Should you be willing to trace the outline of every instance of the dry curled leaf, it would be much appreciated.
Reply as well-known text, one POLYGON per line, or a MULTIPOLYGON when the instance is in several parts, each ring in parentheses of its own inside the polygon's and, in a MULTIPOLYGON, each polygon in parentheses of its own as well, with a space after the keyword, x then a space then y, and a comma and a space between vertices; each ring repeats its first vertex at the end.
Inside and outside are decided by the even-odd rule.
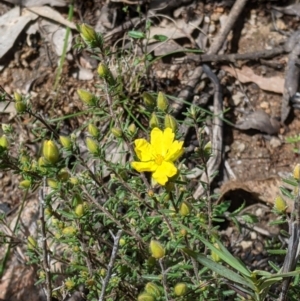
POLYGON ((253 82, 257 84, 262 90, 270 91, 276 93, 282 94, 284 89, 284 79, 278 76, 268 77, 270 78, 263 77, 255 74, 253 70, 250 68, 246 66, 244 66, 240 69, 234 69, 228 66, 222 66, 222 69, 229 73, 243 83, 253 82))
POLYGON ((280 128, 280 122, 275 118, 271 117, 266 113, 262 110, 258 110, 244 116, 243 120, 239 122, 235 125, 235 127, 241 130, 245 130, 254 129, 270 135, 273 135, 278 133, 280 128))

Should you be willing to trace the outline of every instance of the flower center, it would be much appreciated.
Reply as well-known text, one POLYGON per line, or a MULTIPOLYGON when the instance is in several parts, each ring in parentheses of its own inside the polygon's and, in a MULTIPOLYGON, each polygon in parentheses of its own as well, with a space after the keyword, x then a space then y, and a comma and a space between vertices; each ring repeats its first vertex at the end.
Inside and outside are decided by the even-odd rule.
POLYGON ((155 163, 158 165, 161 165, 164 160, 164 157, 162 155, 158 154, 155 159, 155 163))

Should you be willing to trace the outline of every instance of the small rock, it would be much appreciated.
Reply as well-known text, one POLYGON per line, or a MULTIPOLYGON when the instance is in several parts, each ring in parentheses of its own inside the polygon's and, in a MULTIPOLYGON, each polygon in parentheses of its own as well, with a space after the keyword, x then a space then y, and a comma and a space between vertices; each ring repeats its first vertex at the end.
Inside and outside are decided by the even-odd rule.
POLYGON ((232 96, 232 99, 235 106, 237 106, 241 103, 244 98, 244 94, 242 92, 238 91, 237 93, 232 96))
POLYGON ((270 145, 272 148, 276 148, 282 145, 282 143, 280 139, 276 137, 272 137, 270 141, 270 145))
POLYGON ((265 109, 269 109, 270 105, 267 101, 262 101, 260 105, 261 108, 267 110, 265 109))

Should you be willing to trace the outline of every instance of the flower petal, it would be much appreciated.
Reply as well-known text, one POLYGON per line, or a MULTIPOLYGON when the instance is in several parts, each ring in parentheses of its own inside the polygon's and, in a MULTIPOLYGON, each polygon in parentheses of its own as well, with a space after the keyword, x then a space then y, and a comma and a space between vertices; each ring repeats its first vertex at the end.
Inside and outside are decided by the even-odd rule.
POLYGON ((137 171, 140 172, 154 172, 157 168, 157 166, 154 161, 143 162, 139 162, 135 161, 133 162, 131 162, 131 166, 137 171))
POLYGON ((168 162, 164 161, 161 165, 157 166, 157 167, 156 171, 152 174, 153 179, 157 181, 160 185, 165 185, 169 178, 177 174, 177 169, 173 163, 168 162))
POLYGON ((170 146, 168 152, 165 157, 165 160, 168 161, 173 162, 177 160, 184 152, 183 143, 183 141, 179 141, 175 140, 170 146))
POLYGON ((138 158, 142 161, 148 161, 153 160, 153 149, 151 145, 144 139, 136 139, 135 142, 135 151, 138 158))
POLYGON ((174 134, 170 128, 166 128, 163 132, 158 128, 154 128, 151 132, 151 144, 156 154, 159 154, 163 156, 163 157, 167 154, 168 150, 174 139, 175 134, 174 134))

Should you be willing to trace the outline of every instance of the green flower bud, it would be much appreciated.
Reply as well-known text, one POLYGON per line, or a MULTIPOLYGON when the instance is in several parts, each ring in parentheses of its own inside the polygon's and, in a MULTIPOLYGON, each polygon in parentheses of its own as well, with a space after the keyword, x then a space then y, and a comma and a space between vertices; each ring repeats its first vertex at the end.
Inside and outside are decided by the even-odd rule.
POLYGON ((14 132, 13 131, 13 127, 11 125, 7 124, 2 124, 1 126, 4 133, 7 134, 14 132))
POLYGON ((210 141, 206 143, 203 149, 206 153, 211 154, 212 150, 212 145, 211 141, 210 141))
POLYGON ((91 93, 83 89, 79 89, 78 88, 77 93, 79 97, 83 103, 89 106, 94 106, 96 103, 96 97, 91 93))
POLYGON ((78 27, 80 27, 80 29, 81 37, 87 42, 92 42, 96 40, 97 39, 97 35, 94 29, 90 26, 84 23, 78 27))
POLYGON ((71 184, 76 185, 80 184, 79 183, 79 182, 78 178, 74 177, 71 177, 69 180, 71 184))
POLYGON ((70 149, 72 145, 71 139, 67 136, 59 136, 59 139, 62 146, 67 149, 70 149))
POLYGON ((81 194, 75 194, 72 199, 72 205, 75 207, 80 204, 83 204, 83 200, 80 195, 81 194))
POLYGON ((88 132, 91 136, 96 138, 97 137, 99 136, 99 131, 97 127, 93 124, 89 124, 88 127, 88 132))
POLYGON ((159 242, 155 240, 151 240, 150 245, 150 252, 153 258, 160 259, 164 257, 165 255, 165 250, 159 242))
POLYGON ((157 108, 160 110, 165 112, 167 109, 169 105, 168 101, 165 95, 161 92, 159 92, 157 98, 157 108))
POLYGON ((64 182, 68 181, 68 180, 70 176, 68 171, 64 168, 65 169, 61 169, 58 174, 57 176, 58 180, 64 182))
POLYGON ((137 300, 140 301, 155 301, 155 297, 150 294, 146 292, 145 292, 143 293, 142 293, 139 295, 137 300))
POLYGON ((174 288, 174 294, 177 296, 182 296, 186 294, 188 289, 187 285, 184 283, 177 283, 174 288))
POLYGON ((178 126, 177 123, 176 119, 171 115, 170 114, 166 114, 164 121, 165 128, 171 128, 174 133, 176 132, 178 126))
POLYGON ((26 189, 30 188, 31 184, 31 181, 29 180, 24 180, 19 183, 19 187, 22 188, 26 189))
POLYGON ((190 110, 191 115, 195 120, 197 116, 197 115, 195 106, 193 105, 191 105, 190 110))
POLYGON ((69 278, 65 280, 65 285, 67 289, 67 290, 71 290, 75 287, 75 283, 74 280, 73 280, 69 278))
POLYGON ((19 101, 15 102, 15 108, 18 114, 19 113, 23 113, 26 109, 27 108, 26 104, 22 101, 19 101))
POLYGON ((72 226, 68 226, 64 228, 63 227, 62 233, 67 236, 71 236, 76 234, 77 230, 72 226))
POLYGON ((8 149, 9 145, 9 143, 7 137, 4 135, 0 137, 0 151, 3 150, 4 150, 8 149))
POLYGON ((114 127, 112 128, 111 129, 111 133, 117 138, 121 138, 122 136, 122 130, 118 128, 114 127))
POLYGON ((133 123, 131 123, 128 128, 128 132, 131 136, 135 135, 137 128, 136 130, 136 125, 133 123))
POLYGON ((97 154, 98 152, 98 143, 93 139, 89 137, 87 137, 86 140, 86 144, 87 148, 91 154, 97 154))
POLYGON ((47 179, 47 184, 49 187, 53 189, 57 189, 59 187, 58 183, 55 179, 51 178, 47 179))
POLYGON ((145 287, 145 291, 150 294, 157 298, 159 298, 161 295, 160 288, 156 284, 152 282, 148 282, 145 287))
POLYGON ((274 203, 274 209, 279 212, 282 213, 284 213, 285 212, 287 208, 287 204, 285 200, 280 196, 279 195, 275 198, 274 203))
MULTIPOLYGON (((213 251, 211 253, 211 259, 216 262, 219 262, 221 259, 218 254, 213 251)), ((216 243, 214 243, 214 246, 218 249, 220 249, 219 245, 216 243)))
POLYGON ((85 208, 83 204, 78 204, 75 209, 75 213, 78 218, 80 218, 84 215, 85 211, 85 208))
POLYGON ((45 208, 44 213, 46 215, 49 217, 51 217, 53 214, 53 210, 51 206, 49 206, 45 208))
POLYGON ((100 78, 105 79, 110 86, 112 86, 116 84, 115 80, 111 72, 107 66, 103 63, 100 63, 98 66, 97 72, 100 78))
POLYGON ((22 97, 21 94, 17 93, 19 92, 14 92, 14 98, 16 102, 21 102, 22 101, 22 97))
POLYGON ((155 113, 153 112, 151 115, 149 122, 149 125, 151 129, 156 128, 154 127, 159 127, 159 121, 155 113))
POLYGON ((150 94, 148 92, 144 92, 143 95, 142 95, 145 106, 150 109, 154 109, 156 105, 156 101, 154 97, 150 94))
POLYGON ((119 244, 121 247, 125 245, 126 244, 126 240, 123 238, 122 237, 119 241, 119 244))
POLYGON ((294 166, 293 176, 295 179, 299 181, 300 179, 300 164, 296 164, 295 168, 294 166))
POLYGON ((40 157, 38 160, 38 165, 39 167, 43 167, 47 166, 48 162, 47 161, 44 157, 40 157))
POLYGON ((57 163, 59 159, 59 151, 55 143, 51 140, 45 140, 43 146, 43 155, 45 159, 49 162, 53 164, 57 163))
POLYGON ((191 210, 190 205, 190 204, 185 201, 184 201, 180 204, 179 209, 179 214, 180 212, 181 216, 185 216, 189 215, 191 210))
POLYGON ((35 239, 31 236, 28 236, 27 241, 27 247, 29 250, 33 250, 37 247, 37 243, 35 239))

